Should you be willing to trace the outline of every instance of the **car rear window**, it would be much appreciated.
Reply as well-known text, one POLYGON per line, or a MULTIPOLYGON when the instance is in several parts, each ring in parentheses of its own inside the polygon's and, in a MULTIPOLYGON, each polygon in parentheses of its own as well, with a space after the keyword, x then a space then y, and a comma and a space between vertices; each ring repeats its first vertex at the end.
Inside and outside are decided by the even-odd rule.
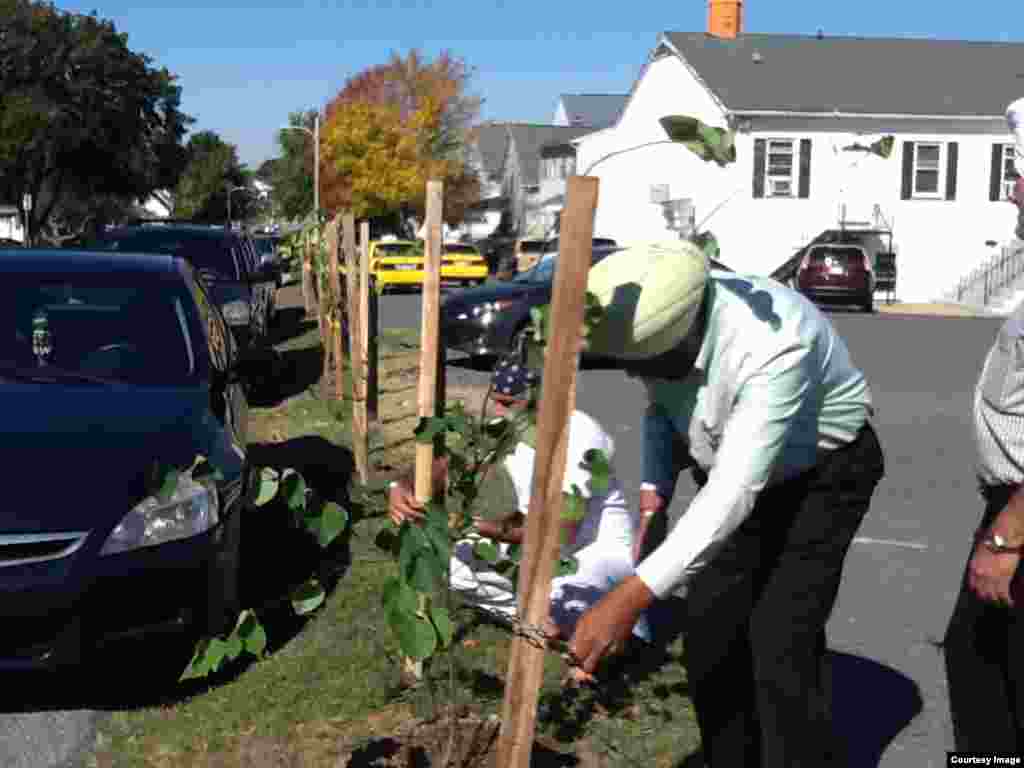
POLYGON ((863 252, 860 248, 845 246, 814 247, 811 252, 809 262, 815 265, 824 265, 829 263, 846 266, 862 264, 863 258, 863 252))
POLYGON ((377 255, 391 256, 402 255, 420 255, 416 253, 418 249, 413 245, 405 243, 379 243, 376 247, 375 251, 377 255))
MULTIPOLYGON (((0 369, 15 369, 44 376, 57 372, 79 374, 141 386, 173 386, 188 383, 196 372, 197 350, 193 342, 194 309, 187 292, 163 281, 136 281, 120 275, 114 277, 102 275, 56 277, 51 274, 5 275, 0 295, 0 338, 7 339, 0 347, 0 369)), ((76 381, 59 377, 57 381, 76 381)))
POLYGON ((457 254, 480 255, 474 246, 458 244, 444 245, 444 251, 449 254, 457 254))
POLYGON ((529 240, 520 242, 520 252, 525 253, 539 253, 544 250, 545 242, 547 241, 539 240, 529 240))
POLYGON ((234 281, 241 279, 241 269, 232 240, 225 237, 212 237, 208 235, 191 236, 187 233, 170 229, 160 230, 148 230, 121 234, 109 233, 91 247, 101 250, 126 252, 167 254, 181 257, 188 261, 197 272, 205 273, 214 278, 234 281))

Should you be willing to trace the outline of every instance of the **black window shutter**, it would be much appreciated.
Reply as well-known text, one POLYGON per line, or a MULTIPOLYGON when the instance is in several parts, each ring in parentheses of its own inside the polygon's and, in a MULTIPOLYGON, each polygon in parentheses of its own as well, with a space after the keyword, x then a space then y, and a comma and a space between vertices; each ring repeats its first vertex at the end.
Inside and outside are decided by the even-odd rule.
POLYGON ((957 175, 958 155, 958 142, 954 142, 947 143, 947 166, 946 183, 945 200, 956 200, 957 175))
POLYGON ((809 198, 810 186, 811 154, 811 139, 801 139, 800 144, 799 167, 799 179, 798 194, 799 198, 809 198))
POLYGON ((766 163, 766 141, 763 139, 755 139, 754 150, 753 179, 753 198, 763 198, 764 194, 766 163))
POLYGON ((907 200, 912 197, 913 181, 914 142, 908 141, 903 141, 902 171, 901 200, 907 200))
POLYGON ((1004 147, 1003 143, 994 143, 992 147, 990 185, 989 196, 990 201, 999 201, 1001 197, 1002 167, 1003 163, 1004 147))

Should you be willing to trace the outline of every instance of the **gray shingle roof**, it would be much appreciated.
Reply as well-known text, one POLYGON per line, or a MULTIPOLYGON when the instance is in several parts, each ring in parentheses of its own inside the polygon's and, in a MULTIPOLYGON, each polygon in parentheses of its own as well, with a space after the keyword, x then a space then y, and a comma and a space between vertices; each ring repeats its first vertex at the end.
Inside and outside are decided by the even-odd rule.
POLYGON ((693 32, 665 32, 665 36, 731 111, 751 110, 825 112, 959 116, 1003 116, 1009 102, 1024 95, 1024 43, 979 42, 894 38, 871 38, 745 33, 731 40, 693 32))
POLYGON ((614 124, 626 103, 628 96, 624 94, 562 94, 561 99, 570 126, 576 126, 589 127, 595 130, 603 129, 614 124))
POLYGON ((507 123, 483 123, 474 128, 473 140, 477 147, 484 167, 484 171, 488 174, 500 174, 505 153, 508 138, 507 123))
POLYGON ((540 151, 543 146, 551 144, 561 144, 593 131, 591 127, 575 127, 534 124, 510 123, 508 128, 518 159, 522 184, 529 186, 539 184, 539 167, 540 151))

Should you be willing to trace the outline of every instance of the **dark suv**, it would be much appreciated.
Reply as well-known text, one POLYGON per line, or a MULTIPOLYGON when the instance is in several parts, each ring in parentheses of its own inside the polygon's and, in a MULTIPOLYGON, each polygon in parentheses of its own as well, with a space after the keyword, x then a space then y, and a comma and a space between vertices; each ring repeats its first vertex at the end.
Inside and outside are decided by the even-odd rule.
POLYGON ((228 324, 239 346, 243 348, 266 341, 272 316, 277 277, 274 265, 260 266, 255 247, 248 235, 221 227, 180 222, 153 221, 128 225, 108 230, 97 240, 86 244, 89 249, 138 253, 153 253, 180 256, 190 263, 204 283, 228 324))
POLYGON ((865 248, 857 244, 817 244, 809 247, 802 260, 796 274, 796 286, 798 290, 816 302, 831 302, 857 305, 866 312, 872 312, 874 308, 873 298, 876 284, 876 279, 870 256, 865 248))

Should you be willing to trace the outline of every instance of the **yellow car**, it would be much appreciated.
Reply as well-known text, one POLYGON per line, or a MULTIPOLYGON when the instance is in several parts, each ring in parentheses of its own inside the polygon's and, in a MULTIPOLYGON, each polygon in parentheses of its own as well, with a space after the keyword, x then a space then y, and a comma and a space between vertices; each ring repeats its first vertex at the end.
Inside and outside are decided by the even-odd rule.
MULTIPOLYGON (((421 242, 402 240, 370 241, 369 270, 380 290, 385 291, 390 287, 413 286, 422 286, 424 277, 423 264, 423 246, 421 242)), ((442 245, 441 280, 458 282, 471 285, 482 284, 488 278, 488 267, 485 259, 473 245, 451 243, 442 245)))

